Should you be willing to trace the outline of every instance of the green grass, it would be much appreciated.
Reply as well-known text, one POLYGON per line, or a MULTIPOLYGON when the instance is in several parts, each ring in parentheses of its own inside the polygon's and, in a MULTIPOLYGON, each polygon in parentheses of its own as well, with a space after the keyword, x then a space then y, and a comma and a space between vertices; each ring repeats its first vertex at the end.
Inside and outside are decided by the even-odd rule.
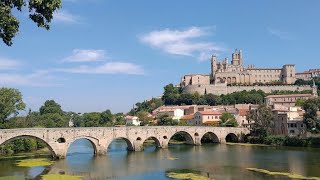
POLYGON ((0 156, 0 162, 1 160, 16 159, 20 159, 34 157, 46 157, 51 156, 51 154, 48 148, 42 148, 44 149, 40 149, 36 151, 30 152, 23 152, 10 155, 2 156, 0 156))
POLYGON ((247 170, 261 173, 274 176, 286 176, 293 179, 297 179, 312 180, 320 180, 320 177, 306 177, 302 175, 298 174, 294 174, 286 172, 274 172, 263 169, 255 168, 246 168, 247 170))
POLYGON ((54 161, 50 161, 49 159, 41 158, 35 158, 37 159, 32 159, 18 160, 16 164, 17 166, 22 167, 29 167, 44 166, 48 166, 54 163, 54 161))

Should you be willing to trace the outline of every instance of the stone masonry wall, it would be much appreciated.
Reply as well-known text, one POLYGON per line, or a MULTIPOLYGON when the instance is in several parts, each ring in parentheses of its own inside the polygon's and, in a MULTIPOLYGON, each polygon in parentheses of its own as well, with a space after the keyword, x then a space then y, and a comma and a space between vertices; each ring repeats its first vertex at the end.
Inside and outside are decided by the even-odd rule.
POLYGON ((312 87, 308 86, 285 85, 271 86, 226 86, 210 84, 211 85, 189 85, 183 88, 183 92, 186 93, 193 93, 198 92, 198 93, 203 95, 206 90, 207 94, 211 93, 216 95, 227 94, 235 92, 243 91, 244 90, 248 91, 253 90, 261 90, 267 93, 271 93, 271 92, 276 90, 283 91, 281 90, 297 91, 312 90, 312 87))

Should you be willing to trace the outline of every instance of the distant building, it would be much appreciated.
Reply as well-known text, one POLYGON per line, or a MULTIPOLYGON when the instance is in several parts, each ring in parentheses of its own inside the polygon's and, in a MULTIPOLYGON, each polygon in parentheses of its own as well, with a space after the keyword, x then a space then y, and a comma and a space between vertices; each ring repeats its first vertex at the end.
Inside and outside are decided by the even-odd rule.
POLYGON ((304 137, 306 132, 306 127, 304 123, 303 122, 303 118, 304 110, 301 109, 301 107, 290 107, 288 108, 283 108, 273 109, 275 127, 274 130, 274 134, 292 136, 297 136, 304 137))
POLYGON ((127 116, 125 117, 126 123, 126 125, 129 126, 140 126, 141 122, 137 116, 127 116))
POLYGON ((300 99, 306 100, 307 99, 314 97, 314 95, 310 94, 286 94, 282 95, 270 95, 265 97, 265 101, 266 105, 271 106, 278 105, 282 105, 287 107, 291 107, 295 106, 297 100, 300 99))
POLYGON ((310 69, 308 70, 300 73, 296 73, 296 78, 298 79, 307 80, 311 80, 311 79, 316 77, 320 77, 320 69, 310 69))
POLYGON ((184 75, 181 79, 179 86, 182 87, 184 93, 192 93, 197 92, 200 94, 207 94, 211 93, 217 95, 226 94, 239 91, 248 90, 246 91, 255 90, 261 90, 267 93, 269 93, 275 90, 287 90, 296 91, 311 90, 310 86, 299 86, 293 85, 297 79, 307 79, 318 76, 320 75, 320 69, 314 69, 301 73, 296 73, 296 69, 294 64, 286 64, 281 67, 275 68, 264 67, 260 68, 255 67, 254 65, 244 66, 242 51, 235 50, 230 63, 227 57, 223 60, 218 61, 216 55, 212 55, 211 62, 211 72, 207 74, 190 74, 184 75))
POLYGON ((197 125, 218 125, 220 121, 220 117, 222 114, 221 112, 217 111, 199 111, 194 114, 194 118, 191 120, 189 120, 188 124, 197 125))
POLYGON ((247 121, 247 116, 249 112, 249 109, 237 109, 237 114, 235 116, 237 122, 239 127, 244 127, 248 128, 250 127, 250 123, 248 119, 247 121))
POLYGON ((184 113, 185 109, 187 109, 190 107, 188 106, 162 106, 158 108, 153 111, 152 114, 154 117, 158 117, 162 115, 166 114, 171 117, 176 120, 180 120, 181 117, 185 115, 184 113))

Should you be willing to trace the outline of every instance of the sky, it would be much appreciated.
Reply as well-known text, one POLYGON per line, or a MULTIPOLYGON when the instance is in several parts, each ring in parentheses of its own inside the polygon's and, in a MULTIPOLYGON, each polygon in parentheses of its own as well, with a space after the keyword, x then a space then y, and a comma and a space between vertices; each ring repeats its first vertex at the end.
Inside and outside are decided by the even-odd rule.
POLYGON ((280 67, 284 64, 295 64, 298 72, 313 68, 320 68, 319 51, 320 33, 320 1, 316 0, 305 1, 301 0, 250 0, 244 1, 228 0, 224 1, 212 0, 200 0, 181 1, 165 0, 160 1, 140 0, 63 0, 63 8, 56 12, 49 31, 38 27, 28 17, 27 11, 14 13, 20 21, 20 32, 14 39, 13 44, 10 48, 0 41, 0 87, 7 87, 19 89, 23 95, 23 99, 29 109, 36 111, 47 100, 53 99, 60 104, 65 111, 83 112, 102 111, 109 109, 113 112, 128 112, 136 102, 160 96, 163 92, 163 87, 169 83, 178 84, 182 75, 197 73, 210 74, 210 56, 217 53, 218 59, 230 58, 235 49, 242 49, 244 65, 254 64, 258 67, 280 67))

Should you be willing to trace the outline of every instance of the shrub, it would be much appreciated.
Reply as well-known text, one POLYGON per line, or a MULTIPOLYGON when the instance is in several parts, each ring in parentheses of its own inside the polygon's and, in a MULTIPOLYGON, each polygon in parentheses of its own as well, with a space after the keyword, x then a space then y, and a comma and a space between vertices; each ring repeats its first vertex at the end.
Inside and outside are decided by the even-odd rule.
POLYGON ((251 144, 263 144, 263 139, 259 137, 253 136, 248 136, 247 138, 247 142, 249 142, 251 144))
POLYGON ((264 144, 270 145, 274 145, 279 146, 284 145, 285 138, 284 136, 276 135, 270 135, 272 136, 267 136, 264 140, 264 144))

